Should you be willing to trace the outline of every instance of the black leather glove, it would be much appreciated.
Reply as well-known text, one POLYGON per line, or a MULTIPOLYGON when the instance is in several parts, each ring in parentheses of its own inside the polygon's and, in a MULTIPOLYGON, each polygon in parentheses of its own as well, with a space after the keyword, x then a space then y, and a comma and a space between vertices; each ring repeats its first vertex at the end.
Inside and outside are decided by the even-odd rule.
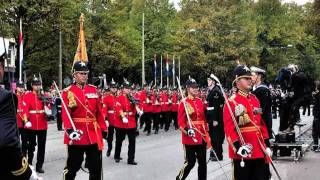
POLYGON ((108 136, 108 132, 106 131, 102 131, 102 135, 103 139, 107 140, 108 136))

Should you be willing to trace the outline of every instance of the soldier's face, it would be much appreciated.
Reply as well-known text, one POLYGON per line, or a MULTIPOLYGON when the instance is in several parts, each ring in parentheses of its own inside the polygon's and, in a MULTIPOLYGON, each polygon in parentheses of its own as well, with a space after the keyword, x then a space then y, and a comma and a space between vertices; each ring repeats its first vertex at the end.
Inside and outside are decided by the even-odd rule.
POLYGON ((129 94, 130 93, 130 89, 128 88, 124 88, 123 91, 125 94, 129 94))
POLYGON ((213 82, 213 79, 212 81, 209 77, 207 80, 208 87, 212 86, 213 82))
POLYGON ((255 84, 257 82, 258 78, 258 74, 254 72, 252 72, 252 83, 255 84))
POLYGON ((238 79, 236 83, 238 89, 245 91, 250 91, 250 90, 252 87, 252 78, 250 77, 245 77, 238 79))
POLYGON ((199 88, 197 87, 189 87, 188 89, 188 93, 193 96, 195 97, 198 96, 199 92, 199 88))
POLYGON ((41 86, 39 85, 32 85, 33 92, 34 91, 39 92, 41 90, 41 86))
POLYGON ((76 72, 74 75, 74 76, 76 83, 83 85, 87 82, 88 77, 88 73, 83 71, 84 72, 76 72))
POLYGON ((18 87, 17 88, 17 92, 19 93, 23 93, 24 92, 24 88, 18 87))
POLYGON ((116 93, 117 91, 117 89, 116 88, 112 88, 110 89, 112 93, 116 93))

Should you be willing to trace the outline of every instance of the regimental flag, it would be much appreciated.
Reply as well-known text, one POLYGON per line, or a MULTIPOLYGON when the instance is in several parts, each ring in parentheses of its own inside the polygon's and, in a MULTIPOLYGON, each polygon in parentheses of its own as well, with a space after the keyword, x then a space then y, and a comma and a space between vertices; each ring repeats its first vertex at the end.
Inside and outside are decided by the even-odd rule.
POLYGON ((169 75, 169 56, 167 53, 166 62, 166 73, 168 77, 169 75))
POLYGON ((156 54, 154 54, 154 76, 155 80, 157 76, 157 67, 156 54))
POLYGON ((81 62, 87 63, 88 61, 86 45, 85 37, 84 26, 84 14, 81 14, 79 21, 80 23, 80 28, 78 41, 78 45, 76 53, 74 57, 74 61, 73 64, 78 61, 83 61, 81 62))

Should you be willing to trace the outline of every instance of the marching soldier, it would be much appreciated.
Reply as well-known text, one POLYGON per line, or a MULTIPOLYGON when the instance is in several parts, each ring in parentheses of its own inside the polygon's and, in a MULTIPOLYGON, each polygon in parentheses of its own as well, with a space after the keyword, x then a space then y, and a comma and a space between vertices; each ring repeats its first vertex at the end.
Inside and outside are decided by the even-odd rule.
POLYGON ((56 105, 55 109, 56 107, 56 115, 57 127, 58 131, 63 131, 62 124, 62 119, 61 115, 62 111, 61 98, 59 97, 55 97, 54 104, 55 107, 56 105))
POLYGON ((161 104, 162 116, 162 120, 164 124, 164 128, 166 132, 168 131, 171 123, 170 116, 170 111, 169 111, 170 109, 169 94, 168 95, 167 87, 164 87, 162 92, 160 96, 161 96, 161 104))
POLYGON ((223 122, 223 112, 224 98, 222 93, 220 89, 216 84, 217 83, 212 75, 211 74, 207 80, 208 84, 208 93, 206 99, 208 106, 206 109, 206 116, 209 127, 209 132, 213 149, 218 157, 215 157, 213 152, 210 153, 210 159, 214 161, 220 160, 219 161, 223 160, 223 150, 222 145, 224 141, 225 136, 223 122))
POLYGON ((211 142, 206 141, 208 137, 207 132, 208 129, 204 114, 205 108, 203 103, 201 99, 197 97, 199 91, 197 82, 193 79, 189 79, 186 83, 187 93, 187 97, 181 100, 178 110, 178 121, 179 127, 182 133, 182 143, 184 147, 185 155, 185 162, 182 168, 176 178, 178 180, 182 180, 186 179, 189 173, 194 166, 197 160, 198 162, 198 180, 206 180, 207 178, 206 150, 207 143, 211 142), (186 112, 190 118, 190 124, 188 118, 186 112))
POLYGON ((103 142, 102 138, 106 138, 107 134, 107 127, 105 122, 105 118, 102 112, 102 108, 100 98, 99 99, 97 88, 91 85, 87 84, 88 68, 86 64, 80 61, 73 64, 73 76, 75 83, 66 88, 63 92, 62 97, 62 103, 66 104, 62 108, 62 118, 65 130, 64 143, 67 144, 68 155, 66 165, 63 172, 63 176, 65 180, 71 180, 75 179, 76 173, 81 167, 84 154, 86 155, 87 166, 89 170, 89 180, 101 180, 101 175, 102 163, 101 154, 103 147, 103 142))
POLYGON ((25 112, 25 107, 24 96, 25 94, 24 83, 20 82, 18 82, 16 86, 17 86, 17 90, 16 95, 18 100, 17 109, 16 120, 17 118, 17 125, 19 129, 19 133, 21 138, 21 146, 23 155, 26 156, 27 148, 27 141, 24 129, 24 126, 27 121, 27 116, 25 112))
POLYGON ((145 85, 143 91, 141 91, 140 96, 140 101, 143 108, 144 113, 141 117, 140 122, 141 120, 140 125, 144 123, 145 123, 145 127, 144 131, 146 131, 148 137, 151 133, 151 125, 153 117, 152 116, 152 110, 153 112, 152 103, 152 93, 150 88, 145 85))
POLYGON ((250 91, 252 87, 251 73, 249 68, 243 65, 240 65, 235 68, 234 73, 235 78, 233 84, 237 89, 236 93, 230 97, 224 106, 224 126, 226 135, 229 145, 229 156, 232 160, 233 164, 233 175, 235 180, 246 180, 250 179, 261 180, 269 180, 269 170, 267 165, 266 167, 266 155, 271 155, 270 144, 268 138, 269 138, 266 126, 261 116, 261 110, 259 101, 250 91))
POLYGON ((38 146, 37 151, 37 156, 36 171, 40 173, 44 173, 43 166, 44 161, 45 157, 45 148, 46 144, 47 130, 48 126, 47 119, 45 112, 45 108, 47 108, 47 102, 46 98, 42 92, 41 94, 42 82, 37 78, 35 76, 31 83, 32 87, 32 91, 24 95, 25 109, 28 121, 25 125, 25 132, 27 140, 27 147, 28 161, 31 165, 34 157, 35 146, 38 146))
POLYGON ((178 122, 177 118, 178 114, 178 106, 179 102, 178 97, 178 93, 176 89, 174 89, 172 93, 171 100, 172 100, 171 109, 171 120, 172 118, 174 122, 175 130, 179 129, 178 128, 178 122))
POLYGON ((135 158, 136 132, 136 128, 137 124, 135 119, 136 111, 135 103, 131 96, 130 92, 131 90, 130 84, 125 78, 123 85, 123 92, 118 98, 119 105, 120 105, 117 111, 117 118, 115 119, 116 137, 116 141, 114 158, 116 163, 119 163, 121 159, 120 155, 121 153, 122 143, 125 138, 126 134, 128 137, 128 142, 129 140, 128 149, 128 156, 127 163, 131 165, 137 165, 137 162, 135 162, 135 158))
POLYGON ((42 180, 37 175, 35 171, 28 163, 27 159, 22 155, 21 150, 17 126, 16 106, 19 102, 15 94, 2 88, 2 85, 4 73, 4 60, 0 55, 0 163, 0 179, 3 180, 19 179, 24 180, 42 180))
POLYGON ((109 93, 104 97, 102 101, 103 103, 103 110, 109 125, 108 128, 108 135, 107 139, 108 147, 107 153, 106 154, 108 158, 111 154, 112 148, 113 137, 115 129, 114 125, 116 117, 116 112, 117 94, 117 84, 112 78, 112 81, 110 83, 110 93, 109 93))

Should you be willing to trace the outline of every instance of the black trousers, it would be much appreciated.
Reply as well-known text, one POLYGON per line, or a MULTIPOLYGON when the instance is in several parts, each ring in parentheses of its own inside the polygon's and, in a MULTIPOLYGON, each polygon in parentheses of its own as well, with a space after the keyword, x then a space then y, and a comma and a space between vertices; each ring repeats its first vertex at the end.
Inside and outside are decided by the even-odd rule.
POLYGON ((28 180, 32 174, 31 170, 28 165, 27 161, 23 156, 19 147, 6 147, 0 149, 0 179, 3 180, 28 180), (22 171, 18 173, 19 170, 22 170, 22 171))
POLYGON ((198 180, 206 180, 207 178, 207 173, 206 154, 206 144, 204 143, 200 145, 184 145, 185 157, 185 161, 183 166, 176 178, 176 180, 182 180, 186 179, 191 170, 194 166, 197 160, 198 162, 198 180))
POLYGON ((156 132, 157 131, 159 130, 160 117, 160 113, 153 113, 152 115, 153 119, 152 117, 153 121, 153 130, 154 128, 156 132))
POLYGON ((62 120, 61 113, 57 113, 56 116, 57 126, 57 130, 62 130, 62 120))
POLYGON ((171 111, 170 114, 170 121, 173 121, 175 129, 178 129, 177 112, 173 111, 171 111))
POLYGON ((269 180, 270 173, 268 164, 267 164, 263 158, 259 159, 249 160, 244 160, 246 166, 242 167, 240 165, 241 160, 233 160, 233 179, 236 180, 269 180))
POLYGON ((94 144, 90 145, 68 145, 68 154, 66 167, 64 169, 63 174, 64 180, 74 180, 76 176, 77 170, 78 172, 80 168, 84 158, 84 153, 86 156, 87 166, 89 170, 89 180, 101 180, 102 158, 101 152, 102 153, 98 148, 97 144, 94 144))
POLYGON ((168 131, 171 123, 170 115, 170 111, 166 111, 168 112, 162 112, 162 118, 165 125, 165 131, 168 131))
POLYGON ((22 155, 26 157, 27 153, 27 140, 26 133, 24 128, 19 128, 19 132, 21 141, 21 147, 22 155))
POLYGON ((111 152, 113 147, 112 146, 113 139, 115 128, 114 126, 110 125, 109 124, 108 131, 108 137, 107 138, 108 150, 106 151, 111 152))
POLYGON ((38 146, 37 149, 37 160, 36 167, 38 168, 42 168, 44 162, 45 156, 45 150, 46 142, 47 130, 33 130, 25 129, 27 144, 27 150, 28 160, 29 164, 32 164, 34 155, 35 147, 38 146))
POLYGON ((318 145, 319 144, 320 132, 320 119, 315 118, 313 121, 313 126, 312 133, 313 141, 314 145, 318 145))
POLYGON ((116 141, 114 158, 116 159, 120 159, 121 150, 122 146, 122 143, 125 138, 126 134, 128 137, 128 142, 129 140, 128 149, 128 162, 130 162, 134 161, 135 155, 135 154, 136 134, 135 136, 136 129, 134 128, 132 129, 116 128, 116 141))
POLYGON ((151 127, 152 121, 153 115, 152 117, 152 112, 145 112, 144 115, 144 121, 146 125, 145 128, 145 132, 146 130, 149 134, 151 131, 151 127))
MULTIPOLYGON (((209 134, 211 141, 212 147, 216 154, 219 160, 222 160, 223 158, 223 147, 222 147, 224 140, 225 136, 223 126, 220 124, 217 125, 219 126, 214 127, 212 122, 210 123, 209 124, 209 134)), ((214 157, 214 154, 210 154, 211 157, 214 157)), ((221 123, 220 121, 219 123, 221 123)))

